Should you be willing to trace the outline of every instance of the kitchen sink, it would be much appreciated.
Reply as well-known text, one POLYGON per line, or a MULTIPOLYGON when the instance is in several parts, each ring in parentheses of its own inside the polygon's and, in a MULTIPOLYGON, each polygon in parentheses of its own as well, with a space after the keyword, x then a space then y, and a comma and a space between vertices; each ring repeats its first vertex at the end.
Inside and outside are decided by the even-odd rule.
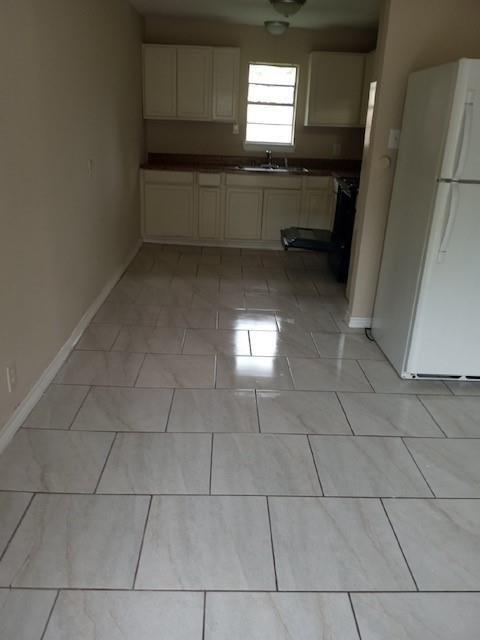
POLYGON ((308 173, 308 169, 300 167, 286 167, 271 165, 258 165, 254 166, 253 165, 249 166, 236 166, 235 169, 244 171, 266 173, 264 172, 273 173, 308 173))

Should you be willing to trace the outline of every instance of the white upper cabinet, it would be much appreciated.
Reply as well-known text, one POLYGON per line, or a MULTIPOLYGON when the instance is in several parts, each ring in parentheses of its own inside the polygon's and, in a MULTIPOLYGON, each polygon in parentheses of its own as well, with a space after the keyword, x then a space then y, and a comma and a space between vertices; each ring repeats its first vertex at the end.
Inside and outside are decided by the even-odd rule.
POLYGON ((239 64, 240 52, 239 48, 218 47, 159 45, 144 45, 144 117, 148 119, 173 119, 235 122, 237 117, 239 77, 239 64))
POLYGON ((144 118, 166 118, 175 117, 177 110, 176 99, 177 91, 176 84, 177 80, 176 63, 177 52, 175 47, 171 47, 159 45, 143 45, 143 80, 144 118))
POLYGON ((364 81, 365 54, 355 53, 311 52, 309 60, 309 70, 305 125, 316 126, 349 126, 356 127, 361 126, 362 116, 361 111, 364 81))
POLYGON ((188 120, 211 120, 212 88, 212 49, 208 47, 177 47, 177 118, 188 120))
POLYGON ((239 82, 240 50, 237 48, 228 48, 213 48, 213 120, 231 122, 235 122, 237 117, 239 82))

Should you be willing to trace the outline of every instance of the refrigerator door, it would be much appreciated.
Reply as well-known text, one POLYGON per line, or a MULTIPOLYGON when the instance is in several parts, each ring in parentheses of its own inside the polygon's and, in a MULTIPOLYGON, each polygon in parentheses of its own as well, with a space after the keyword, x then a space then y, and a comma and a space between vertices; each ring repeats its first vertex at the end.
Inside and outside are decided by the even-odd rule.
POLYGON ((448 65, 414 73, 410 76, 402 126, 401 140, 376 297, 372 327, 375 339, 396 370, 400 373, 404 370, 413 322, 415 317, 415 309, 431 222, 436 200, 447 195, 444 189, 439 189, 437 179, 444 154, 445 138, 448 127, 459 67, 458 62, 448 65))
POLYGON ((439 178, 460 181, 480 181, 480 60, 464 59, 459 62, 455 92, 445 146, 445 150, 439 178))
POLYGON ((445 376, 480 376, 480 184, 440 183, 423 274, 408 358, 405 369, 406 374, 445 376))

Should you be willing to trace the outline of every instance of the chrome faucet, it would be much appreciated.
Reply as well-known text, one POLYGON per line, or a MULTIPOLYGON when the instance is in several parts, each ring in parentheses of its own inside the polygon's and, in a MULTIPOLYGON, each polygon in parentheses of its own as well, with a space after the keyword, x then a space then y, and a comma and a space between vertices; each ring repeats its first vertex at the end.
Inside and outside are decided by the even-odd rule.
POLYGON ((267 149, 265 153, 266 153, 266 160, 267 164, 271 165, 272 163, 272 151, 267 149))

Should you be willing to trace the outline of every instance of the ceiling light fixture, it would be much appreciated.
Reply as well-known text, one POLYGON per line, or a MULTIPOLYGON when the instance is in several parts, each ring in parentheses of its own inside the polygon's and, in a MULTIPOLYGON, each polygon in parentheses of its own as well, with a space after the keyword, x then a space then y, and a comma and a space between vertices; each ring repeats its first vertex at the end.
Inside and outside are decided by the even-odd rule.
POLYGON ((276 11, 285 17, 289 17, 297 13, 302 7, 305 4, 306 0, 270 0, 271 4, 276 11))
POLYGON ((266 29, 268 33, 275 36, 282 35, 286 32, 289 26, 289 22, 285 21, 278 21, 265 21, 264 24, 266 29))

